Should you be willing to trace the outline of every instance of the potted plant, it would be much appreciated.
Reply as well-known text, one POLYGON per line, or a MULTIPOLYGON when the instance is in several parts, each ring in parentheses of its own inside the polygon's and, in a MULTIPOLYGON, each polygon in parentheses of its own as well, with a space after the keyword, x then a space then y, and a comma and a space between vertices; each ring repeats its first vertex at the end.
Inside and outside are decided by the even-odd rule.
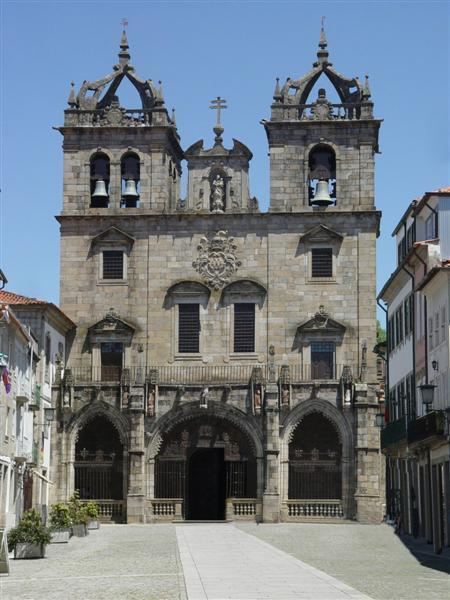
POLYGON ((50 531, 43 523, 41 516, 36 509, 31 509, 24 513, 18 525, 8 532, 8 547, 9 551, 14 550, 14 559, 41 558, 45 557, 45 549, 51 538, 50 531))
POLYGON ((69 512, 72 522, 72 534, 77 537, 83 537, 89 534, 88 533, 87 524, 89 520, 88 516, 83 508, 83 505, 80 499, 78 490, 76 490, 69 500, 69 512))
POLYGON ((49 524, 51 532, 51 543, 66 543, 70 540, 72 522, 69 505, 63 503, 57 503, 51 506, 49 517, 49 524))
POLYGON ((99 519, 98 521, 99 513, 99 505, 94 501, 91 500, 83 505, 83 509, 86 514, 89 518, 88 524, 87 525, 88 529, 99 529, 99 519))

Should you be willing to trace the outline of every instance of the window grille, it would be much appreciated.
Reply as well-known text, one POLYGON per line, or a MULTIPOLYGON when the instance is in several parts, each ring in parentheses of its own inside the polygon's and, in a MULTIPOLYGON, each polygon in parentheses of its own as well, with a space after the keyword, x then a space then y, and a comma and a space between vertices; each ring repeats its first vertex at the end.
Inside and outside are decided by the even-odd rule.
POLYGON ((251 303, 234 303, 234 352, 255 352, 255 304, 251 303))
POLYGON ((312 264, 312 269, 311 273, 312 277, 332 277, 333 273, 332 264, 332 248, 314 248, 311 250, 312 264))
POLYGON ((107 381, 116 381, 120 380, 123 360, 123 344, 119 342, 108 342, 104 343, 101 343, 101 372, 102 380, 107 381))
POLYGON ((123 257, 123 251, 112 251, 103 251, 103 279, 123 279, 123 266, 124 262, 123 257))
POLYGON ((178 351, 181 353, 199 353, 200 325, 199 304, 179 304, 178 307, 179 312, 178 329, 178 351))

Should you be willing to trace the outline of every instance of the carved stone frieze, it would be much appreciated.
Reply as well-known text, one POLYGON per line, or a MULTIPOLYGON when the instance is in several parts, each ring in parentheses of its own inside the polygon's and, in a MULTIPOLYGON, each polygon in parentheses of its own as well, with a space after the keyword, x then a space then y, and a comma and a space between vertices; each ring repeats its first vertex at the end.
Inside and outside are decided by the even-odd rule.
POLYGON ((199 254, 197 259, 192 263, 194 267, 204 280, 208 286, 217 290, 223 287, 228 283, 233 274, 241 264, 236 255, 236 251, 237 247, 234 243, 234 239, 228 236, 228 232, 223 230, 218 230, 212 238, 202 237, 200 243, 197 248, 199 254))

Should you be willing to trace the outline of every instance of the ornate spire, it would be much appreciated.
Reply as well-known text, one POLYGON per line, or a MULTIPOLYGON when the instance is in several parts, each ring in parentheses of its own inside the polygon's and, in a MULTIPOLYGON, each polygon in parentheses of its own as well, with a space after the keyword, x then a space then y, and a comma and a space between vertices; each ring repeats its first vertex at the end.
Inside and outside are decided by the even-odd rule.
POLYGON ((279 84, 279 79, 277 76, 276 80, 276 84, 273 96, 273 99, 277 102, 281 101, 282 97, 281 90, 279 84))
POLYGON ((221 145, 223 141, 222 134, 224 129, 221 123, 221 110, 227 108, 226 101, 219 96, 215 99, 211 100, 211 104, 210 108, 217 111, 217 117, 216 124, 213 129, 215 136, 215 145, 221 145))
POLYGON ((371 96, 371 92, 369 84, 369 77, 366 73, 364 86, 362 92, 362 97, 364 100, 368 100, 371 96))
POLYGON ((176 121, 175 108, 172 108, 172 113, 171 118, 172 124, 175 128, 176 126, 176 121))
POLYGON ((317 66, 321 65, 325 65, 329 64, 328 59, 329 54, 327 48, 327 41, 324 27, 324 23, 325 17, 322 17, 321 26, 320 37, 318 47, 319 45, 319 49, 317 53, 317 66))
POLYGON ((71 108, 76 107, 77 103, 76 96, 74 88, 74 83, 75 82, 71 81, 71 87, 67 103, 71 108))
POLYGON ((120 44, 119 61, 120 66, 128 65, 130 60, 129 46, 128 43, 126 31, 127 30, 123 29, 120 44))

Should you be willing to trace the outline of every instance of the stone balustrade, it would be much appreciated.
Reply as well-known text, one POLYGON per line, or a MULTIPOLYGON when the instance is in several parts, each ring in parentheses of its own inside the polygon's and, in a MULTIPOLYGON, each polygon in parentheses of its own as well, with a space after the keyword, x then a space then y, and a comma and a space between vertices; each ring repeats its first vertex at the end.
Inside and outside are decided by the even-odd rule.
POLYGON ((283 505, 284 520, 291 521, 315 518, 324 519, 342 519, 344 516, 342 501, 338 499, 332 499, 330 500, 287 500, 283 505))

